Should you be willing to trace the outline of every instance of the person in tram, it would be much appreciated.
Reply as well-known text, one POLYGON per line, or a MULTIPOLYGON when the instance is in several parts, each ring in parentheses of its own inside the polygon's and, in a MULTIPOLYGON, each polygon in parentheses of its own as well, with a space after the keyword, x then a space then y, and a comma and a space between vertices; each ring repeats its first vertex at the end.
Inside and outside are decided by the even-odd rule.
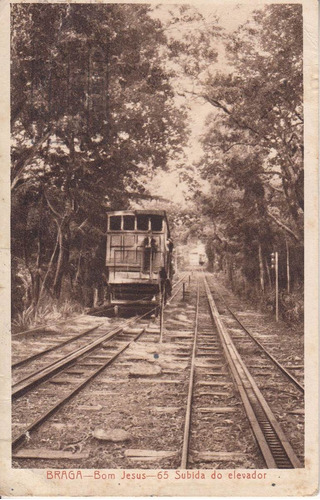
POLYGON ((147 272, 151 271, 151 265, 157 252, 157 244, 154 238, 153 238, 151 230, 149 230, 148 235, 144 240, 143 243, 144 250, 143 269, 146 273, 147 272))
POLYGON ((168 252, 171 253, 172 253, 174 245, 172 240, 169 236, 166 242, 166 247, 168 252))
POLYGON ((167 259, 167 267, 170 271, 169 270, 169 274, 172 278, 173 273, 174 275, 173 266, 173 256, 172 254, 174 246, 173 242, 171 238, 172 237, 168 237, 166 241, 167 259))

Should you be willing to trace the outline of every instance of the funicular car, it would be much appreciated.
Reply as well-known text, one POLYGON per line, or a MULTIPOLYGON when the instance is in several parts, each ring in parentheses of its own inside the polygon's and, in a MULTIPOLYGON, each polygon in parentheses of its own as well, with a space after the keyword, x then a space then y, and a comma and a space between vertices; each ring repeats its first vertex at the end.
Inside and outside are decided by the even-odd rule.
POLYGON ((113 304, 149 304, 158 300, 160 291, 171 289, 171 280, 173 272, 172 263, 172 253, 173 247, 167 217, 165 211, 157 210, 129 210, 125 211, 108 212, 106 260, 107 299, 113 304))

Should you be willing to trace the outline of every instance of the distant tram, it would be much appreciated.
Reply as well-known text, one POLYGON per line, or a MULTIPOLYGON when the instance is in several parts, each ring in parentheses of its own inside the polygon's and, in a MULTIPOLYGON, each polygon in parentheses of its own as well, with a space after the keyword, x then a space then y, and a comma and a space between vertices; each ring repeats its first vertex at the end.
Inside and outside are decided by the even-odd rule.
POLYGON ((170 231, 165 211, 155 210, 137 210, 133 211, 117 211, 108 213, 106 260, 107 297, 112 304, 137 305, 149 304, 157 301, 161 290, 166 296, 171 290, 171 281, 173 273, 172 258, 173 243, 170 237, 170 231))

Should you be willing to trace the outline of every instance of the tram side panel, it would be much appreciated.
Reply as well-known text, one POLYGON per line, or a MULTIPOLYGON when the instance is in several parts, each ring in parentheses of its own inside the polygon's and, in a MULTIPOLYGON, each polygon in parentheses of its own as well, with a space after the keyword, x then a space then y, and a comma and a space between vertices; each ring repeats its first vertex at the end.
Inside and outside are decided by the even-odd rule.
POLYGON ((164 220, 161 233, 148 231, 142 232, 133 231, 131 232, 108 230, 107 235, 106 267, 107 269, 108 297, 111 303, 117 304, 140 303, 147 303, 155 301, 159 292, 160 270, 164 268, 169 276, 169 262, 167 246, 168 230, 164 220))

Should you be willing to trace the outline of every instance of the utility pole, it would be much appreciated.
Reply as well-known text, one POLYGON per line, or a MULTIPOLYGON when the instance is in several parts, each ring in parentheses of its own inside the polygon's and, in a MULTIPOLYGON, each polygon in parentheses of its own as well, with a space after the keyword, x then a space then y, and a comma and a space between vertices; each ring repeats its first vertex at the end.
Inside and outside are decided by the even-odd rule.
POLYGON ((290 261, 289 248, 288 241, 286 238, 286 247, 287 265, 287 293, 290 294, 290 261))
POLYGON ((280 320, 279 319, 279 291, 278 272, 278 252, 276 251, 271 254, 271 268, 275 268, 275 292, 276 298, 275 296, 276 306, 276 321, 280 320))
POLYGON ((160 343, 164 342, 163 341, 164 320, 164 304, 165 294, 165 290, 161 290, 160 293, 160 343))

